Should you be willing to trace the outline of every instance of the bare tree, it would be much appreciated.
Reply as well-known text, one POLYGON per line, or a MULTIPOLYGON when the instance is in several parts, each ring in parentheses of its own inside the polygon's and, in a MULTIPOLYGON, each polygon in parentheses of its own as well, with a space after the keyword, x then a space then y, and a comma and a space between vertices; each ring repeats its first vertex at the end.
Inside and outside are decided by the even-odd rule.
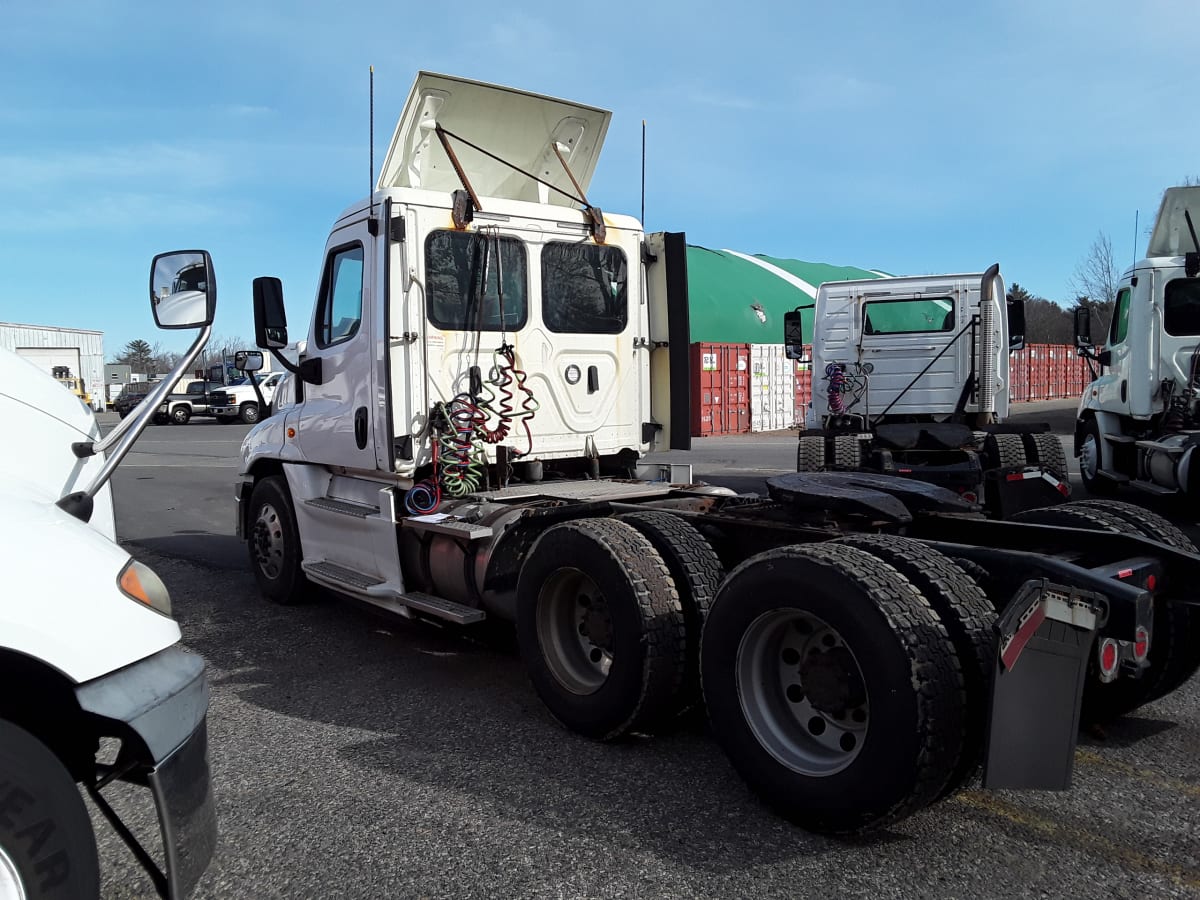
POLYGON ((1069 284, 1070 289, 1081 297, 1085 297, 1097 304, 1111 304, 1115 299, 1120 273, 1115 264, 1111 240, 1104 232, 1099 232, 1085 256, 1077 265, 1069 284))

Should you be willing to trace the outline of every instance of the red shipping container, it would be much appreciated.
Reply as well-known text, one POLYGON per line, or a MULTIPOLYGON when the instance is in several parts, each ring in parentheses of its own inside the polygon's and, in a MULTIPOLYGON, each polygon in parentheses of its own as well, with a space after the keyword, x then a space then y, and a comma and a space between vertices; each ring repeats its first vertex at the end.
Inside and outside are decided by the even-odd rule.
POLYGON ((691 344, 691 435, 698 437, 723 434, 750 432, 750 409, 749 386, 750 344, 725 344, 704 342, 691 344))

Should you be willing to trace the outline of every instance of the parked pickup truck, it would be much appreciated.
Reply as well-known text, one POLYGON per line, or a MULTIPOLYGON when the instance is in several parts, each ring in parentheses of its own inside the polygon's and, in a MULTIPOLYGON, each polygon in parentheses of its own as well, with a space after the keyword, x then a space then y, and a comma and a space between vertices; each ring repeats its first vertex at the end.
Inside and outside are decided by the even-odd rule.
MULTIPOLYGON (((215 391, 209 395, 209 414, 214 415, 219 423, 227 424, 240 419, 243 423, 252 424, 258 422, 263 413, 259 408, 259 403, 252 384, 247 381, 245 383, 227 386, 222 390, 215 391)), ((265 403, 270 407, 277 385, 285 373, 280 371, 268 374, 258 382, 265 403)))
POLYGON ((188 383, 183 393, 171 393, 161 405, 154 419, 154 424, 186 424, 192 416, 198 415, 203 416, 211 415, 210 406, 213 392, 224 387, 220 382, 213 381, 195 380, 188 383))

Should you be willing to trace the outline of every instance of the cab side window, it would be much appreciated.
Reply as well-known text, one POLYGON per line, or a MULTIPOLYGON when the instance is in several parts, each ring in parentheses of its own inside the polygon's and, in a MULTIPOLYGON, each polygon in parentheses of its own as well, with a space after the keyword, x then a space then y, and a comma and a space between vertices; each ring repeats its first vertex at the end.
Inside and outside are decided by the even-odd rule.
POLYGON ((357 333, 362 320, 362 303, 364 256, 362 244, 355 244, 335 249, 330 255, 322 279, 321 298, 318 310, 317 344, 322 349, 350 339, 357 333))
POLYGON ((1118 292, 1114 307, 1109 334, 1109 346, 1120 344, 1125 340, 1128 330, 1128 323, 1130 308, 1131 292, 1129 288, 1125 288, 1118 292))

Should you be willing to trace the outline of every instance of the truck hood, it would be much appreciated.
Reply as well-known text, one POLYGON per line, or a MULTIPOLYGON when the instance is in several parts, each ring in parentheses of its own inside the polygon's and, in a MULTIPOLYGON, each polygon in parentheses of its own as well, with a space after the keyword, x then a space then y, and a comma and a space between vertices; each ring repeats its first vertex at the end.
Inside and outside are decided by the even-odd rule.
POLYGON ((1193 224, 1200 234, 1200 186, 1170 187, 1164 193, 1163 200, 1150 239, 1146 254, 1148 258, 1161 257, 1179 257, 1198 249, 1193 242, 1184 214, 1189 210, 1193 224))
MULTIPOLYGON (((394 132, 377 184, 379 190, 394 187, 414 187, 449 192, 463 187, 432 127, 436 124, 573 195, 577 192, 552 149, 555 141, 583 190, 587 192, 612 114, 594 107, 462 78, 419 72, 394 132)), ((526 176, 451 137, 450 144, 478 196, 531 201, 566 206, 576 205, 570 198, 541 186, 526 176)))
POLYGON ((10 486, 0 493, 0 545, 5 573, 5 590, 0 593, 0 647, 49 663, 77 683, 96 678, 174 644, 181 638, 177 623, 122 594, 116 582, 130 555, 116 544, 23 486, 10 486))
MULTIPOLYGON (((5 486, 0 489, 0 496, 19 495, 52 506, 60 497, 86 486, 102 467, 104 459, 100 455, 78 459, 70 449, 73 442, 100 439, 99 427, 90 409, 77 397, 31 363, 6 350, 0 350, 0 421, 4 422, 3 436, 0 440, 0 470, 5 486)), ((94 510, 90 525, 110 540, 115 540, 111 492, 106 484, 94 499, 94 510)))

